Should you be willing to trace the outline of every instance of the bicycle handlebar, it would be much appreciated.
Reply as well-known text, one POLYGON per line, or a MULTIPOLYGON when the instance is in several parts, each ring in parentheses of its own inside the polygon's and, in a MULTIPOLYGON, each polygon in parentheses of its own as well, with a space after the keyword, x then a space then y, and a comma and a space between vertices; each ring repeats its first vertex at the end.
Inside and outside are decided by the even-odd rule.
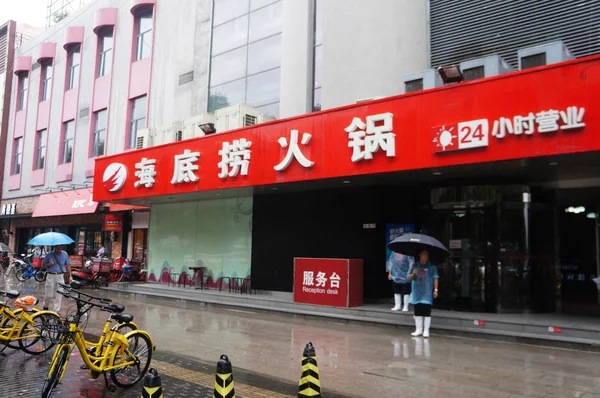
POLYGON ((90 299, 97 300, 106 303, 111 303, 113 299, 98 297, 96 297, 86 293, 81 292, 81 291, 70 286, 59 282, 59 286, 72 292, 76 292, 77 294, 85 296, 89 298, 90 299))
MULTIPOLYGON (((93 307, 96 307, 103 311, 114 313, 115 313, 115 308, 111 305, 104 305, 85 300, 77 297, 73 297, 70 293, 64 292, 59 290, 58 293, 62 295, 66 298, 69 298, 74 300, 85 305, 89 305, 93 307)), ((78 290, 77 293, 79 293, 78 290)))

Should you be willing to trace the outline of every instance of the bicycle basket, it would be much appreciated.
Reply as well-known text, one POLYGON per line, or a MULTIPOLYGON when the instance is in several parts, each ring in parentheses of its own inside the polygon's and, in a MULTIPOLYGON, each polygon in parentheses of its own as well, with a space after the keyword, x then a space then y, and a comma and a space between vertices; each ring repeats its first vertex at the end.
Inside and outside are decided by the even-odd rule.
POLYGON ((59 323, 49 322, 51 323, 43 323, 40 328, 42 337, 50 340, 53 344, 68 343, 71 341, 75 333, 69 330, 69 326, 59 323))
POLYGON ((26 296, 24 297, 20 297, 15 300, 14 303, 15 306, 24 310, 25 311, 29 312, 33 310, 34 306, 38 303, 38 299, 36 297, 30 296, 26 296))

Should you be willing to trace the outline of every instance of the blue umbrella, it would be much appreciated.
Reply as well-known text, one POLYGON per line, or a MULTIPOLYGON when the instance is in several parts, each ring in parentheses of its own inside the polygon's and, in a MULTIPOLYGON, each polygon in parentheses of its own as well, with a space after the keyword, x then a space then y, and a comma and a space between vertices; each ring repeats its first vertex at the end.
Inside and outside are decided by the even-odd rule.
POLYGON ((392 251, 410 256, 417 257, 419 252, 424 249, 428 251, 430 260, 432 263, 436 264, 442 263, 448 255, 448 249, 440 242, 436 239, 428 235, 420 234, 408 233, 397 238, 388 244, 388 248, 392 251))
POLYGON ((51 246, 71 244, 75 241, 65 234, 55 232, 46 232, 48 233, 43 233, 39 235, 28 241, 27 245, 42 246, 51 246))

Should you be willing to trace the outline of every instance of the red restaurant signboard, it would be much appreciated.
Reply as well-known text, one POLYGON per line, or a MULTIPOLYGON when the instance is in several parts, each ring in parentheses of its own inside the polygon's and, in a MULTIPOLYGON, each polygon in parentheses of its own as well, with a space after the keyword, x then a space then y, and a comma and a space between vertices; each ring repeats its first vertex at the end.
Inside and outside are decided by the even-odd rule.
POLYGON ((94 201, 109 201, 210 190, 233 188, 429 168, 600 150, 600 104, 597 94, 600 90, 600 56, 582 59, 476 81, 359 104, 165 145, 97 159, 94 183, 94 201))

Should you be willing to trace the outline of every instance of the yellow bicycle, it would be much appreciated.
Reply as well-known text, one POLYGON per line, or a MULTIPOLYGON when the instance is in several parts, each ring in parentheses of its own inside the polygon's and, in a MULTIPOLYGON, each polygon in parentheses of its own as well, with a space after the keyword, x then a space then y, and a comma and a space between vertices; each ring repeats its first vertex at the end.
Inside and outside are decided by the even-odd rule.
POLYGON ((48 335, 53 336, 58 346, 52 357, 51 364, 42 391, 42 398, 49 397, 56 386, 61 383, 67 368, 73 346, 77 347, 86 366, 90 371, 91 378, 96 379, 101 373, 104 377, 105 383, 109 391, 114 392, 116 387, 125 388, 131 387, 140 381, 149 369, 154 347, 150 334, 141 330, 135 330, 123 335, 117 331, 119 325, 112 326, 98 345, 86 342, 80 324, 83 316, 94 307, 111 314, 105 326, 105 331, 113 319, 120 323, 125 323, 133 321, 133 316, 126 314, 116 314, 113 306, 99 303, 73 296, 70 292, 59 291, 63 296, 75 300, 77 304, 77 313, 67 317, 65 324, 48 326, 48 335), (110 385, 106 374, 109 372, 114 385, 110 385), (94 350, 89 349, 95 346, 94 350))
MULTIPOLYGON (((35 310, 29 311, 25 311, 21 309, 12 310, 8 308, 8 300, 0 303, 0 344, 5 345, 0 351, 2 354, 6 348, 18 349, 19 348, 28 353, 34 355, 39 355, 51 349, 55 344, 47 331, 51 325, 58 325, 63 323, 60 317, 56 312, 35 310)), ((21 294, 17 291, 0 291, 0 297, 4 297, 8 299, 17 299, 21 294)))

